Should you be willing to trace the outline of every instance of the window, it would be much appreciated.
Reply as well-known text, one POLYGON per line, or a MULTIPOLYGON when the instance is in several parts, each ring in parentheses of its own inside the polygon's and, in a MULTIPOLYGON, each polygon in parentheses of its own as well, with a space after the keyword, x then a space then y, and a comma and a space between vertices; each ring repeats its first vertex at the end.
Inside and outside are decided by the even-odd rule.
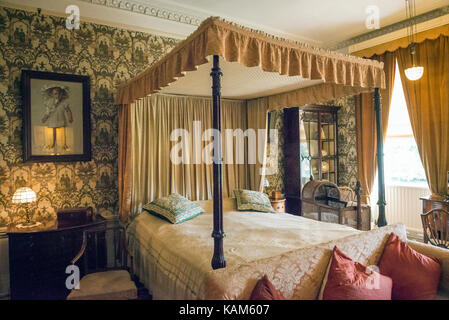
POLYGON ((395 76, 391 107, 390 110, 386 142, 384 147, 385 163, 385 181, 387 185, 420 185, 427 186, 425 174, 414 138, 410 122, 401 80, 398 70, 395 76))

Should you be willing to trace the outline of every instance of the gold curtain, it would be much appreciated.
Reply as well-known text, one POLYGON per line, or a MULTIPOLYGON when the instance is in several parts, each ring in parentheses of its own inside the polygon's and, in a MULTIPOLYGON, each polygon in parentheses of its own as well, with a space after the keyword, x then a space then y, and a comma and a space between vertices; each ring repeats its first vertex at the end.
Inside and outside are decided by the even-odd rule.
POLYGON ((257 141, 255 146, 249 146, 248 152, 255 153, 253 155, 257 163, 248 165, 249 171, 249 181, 251 189, 262 192, 264 187, 265 171, 267 152, 267 138, 268 116, 267 118, 268 110, 268 98, 260 98, 258 99, 248 100, 247 105, 247 114, 248 128, 257 131, 257 141))
MULTIPOLYGON (((140 211, 141 205, 160 197, 176 192, 192 200, 199 200, 212 199, 213 186, 212 143, 211 132, 206 131, 212 128, 212 102, 211 98, 172 96, 156 94, 137 101, 132 105, 131 113, 132 159, 132 176, 131 215, 140 211)), ((232 197, 234 188, 249 188, 249 176, 246 164, 238 164, 237 157, 242 156, 240 150, 236 150, 235 144, 227 145, 223 142, 223 157, 228 157, 227 164, 223 164, 223 197, 232 197), (231 155, 227 152, 229 148, 233 149, 231 155), (229 163, 229 156, 234 160, 229 163)), ((246 112, 246 101, 238 101, 222 100, 222 134, 223 138, 226 129, 241 129, 245 131, 247 127, 246 112)), ((242 157, 246 162, 246 153, 242 157)))
POLYGON ((436 199, 447 193, 447 173, 449 169, 449 36, 442 36, 435 40, 427 40, 416 45, 417 52, 416 56, 417 64, 424 67, 424 75, 420 80, 410 81, 405 77, 404 70, 412 66, 410 50, 406 48, 398 50, 398 63, 405 95, 412 128, 431 192, 436 199))
POLYGON ((119 131, 118 144, 119 148, 118 153, 118 180, 119 202, 119 216, 122 222, 126 223, 128 219, 131 207, 131 137, 130 133, 131 125, 131 109, 129 105, 120 105, 118 112, 119 131))
MULTIPOLYGON (((362 202, 366 204, 370 204, 370 196, 376 175, 377 167, 376 151, 377 149, 377 139, 376 118, 374 104, 374 93, 364 93, 356 97, 357 140, 358 168, 358 178, 361 183, 362 193, 362 202)), ((385 141, 388 124, 389 113, 392 96, 396 66, 396 59, 394 53, 387 52, 379 56, 371 57, 374 59, 384 62, 384 67, 386 78, 386 89, 381 90, 382 113, 383 133, 382 131, 383 141, 385 141)))

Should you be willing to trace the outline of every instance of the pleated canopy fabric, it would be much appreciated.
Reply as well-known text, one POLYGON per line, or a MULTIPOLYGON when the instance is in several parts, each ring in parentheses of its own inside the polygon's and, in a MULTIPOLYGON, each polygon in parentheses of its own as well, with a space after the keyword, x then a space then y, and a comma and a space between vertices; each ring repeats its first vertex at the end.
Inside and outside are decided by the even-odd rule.
MULTIPOLYGON (((307 104, 321 103, 340 97, 371 91, 375 88, 385 88, 385 75, 383 69, 383 63, 351 56, 316 48, 303 44, 271 36, 265 33, 240 26, 217 17, 211 17, 203 22, 196 31, 183 41, 163 58, 128 82, 119 87, 116 97, 116 103, 120 105, 129 104, 148 95, 158 92, 181 77, 185 76, 186 72, 196 70, 198 66, 208 63, 207 56, 218 55, 228 62, 237 62, 247 67, 258 67, 267 72, 275 72, 281 75, 302 77, 305 82, 310 81, 310 86, 304 84, 298 89, 274 95, 268 97, 270 110, 307 104), (316 80, 322 80, 318 85, 316 80)), ((188 95, 189 90, 187 86, 185 95, 188 95)))

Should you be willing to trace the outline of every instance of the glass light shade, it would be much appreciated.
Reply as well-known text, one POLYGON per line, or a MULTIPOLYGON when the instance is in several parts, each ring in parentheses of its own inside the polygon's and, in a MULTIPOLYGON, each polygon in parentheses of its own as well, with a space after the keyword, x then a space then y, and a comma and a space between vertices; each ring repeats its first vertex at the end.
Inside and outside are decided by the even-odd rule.
POLYGON ((424 67, 418 67, 414 66, 416 67, 412 67, 405 70, 405 74, 408 79, 412 81, 415 81, 420 79, 423 75, 424 71, 424 67))
POLYGON ((36 193, 31 189, 27 187, 22 187, 18 189, 17 189, 14 194, 12 198, 12 202, 17 204, 34 202, 36 199, 36 193))

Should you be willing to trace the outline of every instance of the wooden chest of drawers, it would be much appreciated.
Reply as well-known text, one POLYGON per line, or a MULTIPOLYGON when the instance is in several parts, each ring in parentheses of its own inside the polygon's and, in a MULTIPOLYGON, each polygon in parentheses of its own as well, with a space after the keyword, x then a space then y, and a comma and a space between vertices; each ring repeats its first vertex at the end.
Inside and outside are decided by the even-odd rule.
POLYGON ((70 262, 75 256, 79 252, 82 242, 83 231, 88 228, 105 224, 106 220, 98 214, 91 222, 81 225, 58 227, 56 220, 38 227, 27 229, 19 229, 13 226, 8 228, 9 248, 10 282, 11 299, 24 299, 31 300, 54 299, 64 299, 68 295, 69 291, 66 287, 65 282, 68 275, 65 271, 70 262))

